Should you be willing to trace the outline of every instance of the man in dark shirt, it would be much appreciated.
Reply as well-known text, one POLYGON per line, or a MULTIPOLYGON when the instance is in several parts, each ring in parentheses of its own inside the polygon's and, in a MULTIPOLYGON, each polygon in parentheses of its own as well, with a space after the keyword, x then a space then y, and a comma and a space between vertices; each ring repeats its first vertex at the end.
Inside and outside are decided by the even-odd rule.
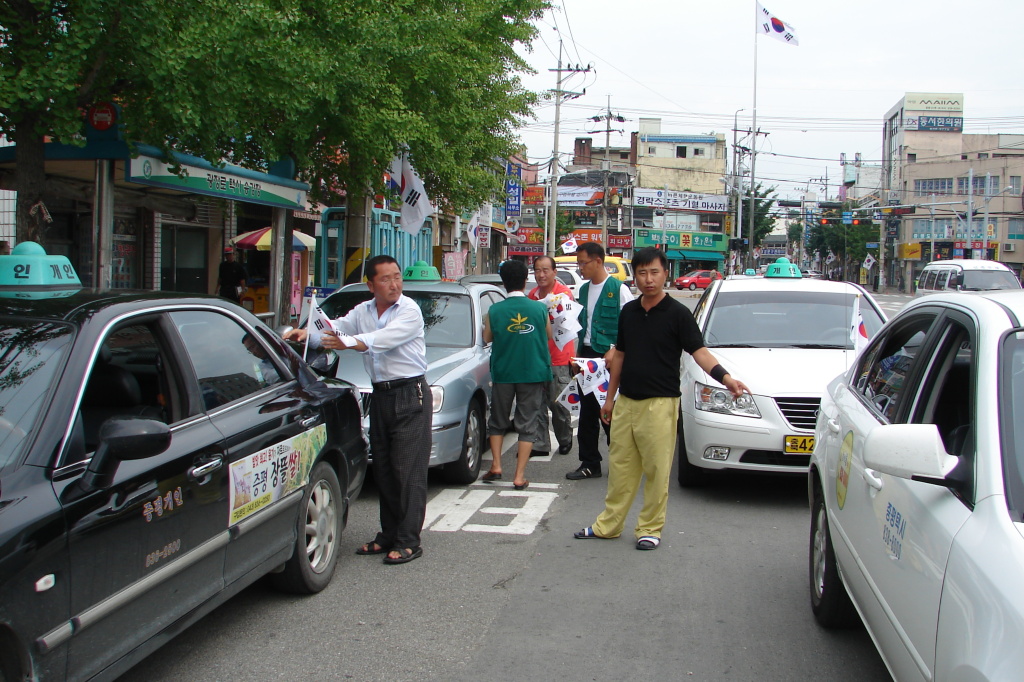
POLYGON ((615 538, 621 535, 630 508, 638 490, 642 476, 646 476, 643 507, 638 517, 635 533, 637 549, 648 550, 658 548, 665 520, 680 398, 680 357, 683 350, 690 354, 701 368, 738 398, 749 391, 743 383, 730 376, 705 346, 701 332, 692 314, 687 308, 667 294, 664 288, 668 274, 668 264, 664 252, 653 248, 638 250, 632 262, 635 280, 642 298, 628 302, 622 309, 610 372, 608 398, 601 410, 601 420, 611 423, 608 488, 605 508, 593 525, 575 533, 576 538, 615 538))
POLYGON ((234 250, 230 247, 226 247, 223 254, 224 260, 219 266, 218 277, 218 295, 240 304, 241 293, 245 290, 247 276, 244 267, 234 260, 234 250))

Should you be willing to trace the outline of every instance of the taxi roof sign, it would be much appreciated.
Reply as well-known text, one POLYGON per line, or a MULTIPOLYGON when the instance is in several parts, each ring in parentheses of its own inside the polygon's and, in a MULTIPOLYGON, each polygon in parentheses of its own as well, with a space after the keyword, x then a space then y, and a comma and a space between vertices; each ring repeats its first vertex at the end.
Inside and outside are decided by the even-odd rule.
POLYGON ((422 260, 418 260, 412 265, 406 268, 403 274, 403 279, 411 281, 440 281, 441 277, 437 268, 422 260))
POLYGON ((798 267, 791 263, 787 257, 779 257, 774 264, 769 265, 764 276, 766 278, 791 278, 795 279, 804 277, 798 267))
POLYGON ((24 241, 15 246, 10 255, 0 256, 0 289, 10 289, 14 288, 31 290, 80 288, 82 285, 77 273, 66 256, 58 255, 47 255, 45 249, 36 242, 24 241))

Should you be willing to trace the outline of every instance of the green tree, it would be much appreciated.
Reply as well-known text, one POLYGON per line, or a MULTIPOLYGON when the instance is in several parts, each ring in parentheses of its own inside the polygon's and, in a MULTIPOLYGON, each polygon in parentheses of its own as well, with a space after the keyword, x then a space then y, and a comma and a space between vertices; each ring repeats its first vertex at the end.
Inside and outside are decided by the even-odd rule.
POLYGON ((121 105, 125 139, 262 170, 286 155, 293 157, 315 200, 344 188, 350 192, 382 189, 382 173, 398 150, 407 148, 430 193, 462 209, 480 203, 501 189, 500 162, 516 150, 515 127, 529 112, 535 96, 524 89, 517 74, 529 68, 515 50, 536 33, 531 21, 547 8, 546 0, 355 0, 345 3, 322 0, 139 0, 126 4, 104 0, 3 0, 0 4, 0 131, 18 145, 14 187, 18 192, 18 239, 43 238, 28 211, 41 197, 44 183, 43 146, 45 137, 68 143, 79 142, 84 110, 94 103, 111 100, 121 105))
MULTIPOLYGON (((773 214, 773 208, 776 198, 774 194, 776 187, 763 188, 762 184, 758 183, 754 190, 755 213, 753 246, 759 246, 765 237, 772 232, 775 222, 773 214)), ((750 203, 750 192, 744 195, 744 209, 743 222, 740 233, 742 237, 748 238, 750 229, 750 219, 748 211, 750 203)))

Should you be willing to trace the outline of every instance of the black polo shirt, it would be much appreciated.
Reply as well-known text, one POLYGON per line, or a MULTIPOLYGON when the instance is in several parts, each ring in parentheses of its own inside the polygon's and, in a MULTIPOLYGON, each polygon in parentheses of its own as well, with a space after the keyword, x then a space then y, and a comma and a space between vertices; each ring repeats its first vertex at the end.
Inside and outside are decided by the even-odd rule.
POLYGON ((692 353, 705 345, 701 332, 690 310, 667 293, 660 302, 648 311, 644 309, 639 298, 627 303, 621 310, 616 348, 624 354, 620 377, 619 389, 622 394, 636 401, 655 397, 680 397, 680 365, 682 351, 692 353))

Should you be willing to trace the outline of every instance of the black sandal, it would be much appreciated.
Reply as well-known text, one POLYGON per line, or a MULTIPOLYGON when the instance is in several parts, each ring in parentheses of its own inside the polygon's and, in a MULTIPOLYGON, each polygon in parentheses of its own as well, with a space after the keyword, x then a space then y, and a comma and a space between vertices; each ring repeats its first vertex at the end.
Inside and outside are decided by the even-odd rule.
POLYGON ((417 547, 415 548, 404 548, 389 550, 392 551, 398 552, 399 556, 394 558, 387 556, 384 557, 383 562, 387 564, 400 564, 407 563, 423 555, 422 547, 417 547))
POLYGON ((358 555, 372 555, 383 554, 391 550, 384 547, 378 543, 376 539, 364 544, 354 552, 358 555), (376 545, 377 549, 373 548, 376 545))

